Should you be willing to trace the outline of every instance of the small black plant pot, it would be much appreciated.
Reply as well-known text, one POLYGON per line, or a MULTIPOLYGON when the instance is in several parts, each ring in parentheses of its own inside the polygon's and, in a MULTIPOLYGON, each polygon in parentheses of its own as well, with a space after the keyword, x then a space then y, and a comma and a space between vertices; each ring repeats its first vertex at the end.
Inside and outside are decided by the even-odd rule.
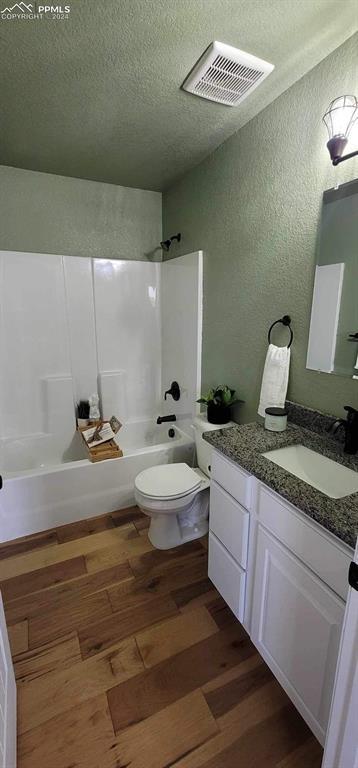
POLYGON ((231 414, 230 406, 220 405, 210 402, 212 403, 208 403, 207 410, 207 418, 209 423, 214 424, 225 424, 229 422, 231 414))

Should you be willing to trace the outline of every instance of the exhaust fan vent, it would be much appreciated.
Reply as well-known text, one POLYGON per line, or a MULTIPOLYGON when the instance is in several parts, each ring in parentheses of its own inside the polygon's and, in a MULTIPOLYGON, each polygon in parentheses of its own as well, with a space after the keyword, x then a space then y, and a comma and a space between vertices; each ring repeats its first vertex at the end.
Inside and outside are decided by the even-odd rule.
POLYGON ((231 46, 214 41, 204 53, 184 82, 183 89, 203 98, 231 106, 236 106, 244 100, 266 77, 274 69, 274 65, 231 46))

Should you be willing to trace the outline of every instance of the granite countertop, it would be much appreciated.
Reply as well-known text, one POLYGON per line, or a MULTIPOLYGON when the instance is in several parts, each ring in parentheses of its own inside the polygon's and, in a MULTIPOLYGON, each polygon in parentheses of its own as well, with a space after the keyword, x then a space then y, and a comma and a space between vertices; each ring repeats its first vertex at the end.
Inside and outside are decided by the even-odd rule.
POLYGON ((204 433, 203 437, 212 446, 279 494, 284 498, 351 547, 355 548, 358 531, 358 493, 338 499, 331 498, 261 455, 263 452, 297 444, 303 445, 358 472, 358 456, 344 455, 342 446, 328 437, 321 436, 305 428, 290 423, 285 432, 278 433, 267 431, 257 422, 204 433))

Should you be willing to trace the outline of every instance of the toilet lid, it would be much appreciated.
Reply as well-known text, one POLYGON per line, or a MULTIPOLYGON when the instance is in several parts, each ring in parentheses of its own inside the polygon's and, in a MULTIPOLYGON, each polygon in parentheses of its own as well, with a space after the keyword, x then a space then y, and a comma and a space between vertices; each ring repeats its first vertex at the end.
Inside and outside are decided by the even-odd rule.
POLYGON ((137 475, 135 482, 136 489, 146 496, 168 498, 175 497, 189 493, 199 487, 201 480, 199 476, 185 463, 176 463, 156 466, 146 469, 137 475))

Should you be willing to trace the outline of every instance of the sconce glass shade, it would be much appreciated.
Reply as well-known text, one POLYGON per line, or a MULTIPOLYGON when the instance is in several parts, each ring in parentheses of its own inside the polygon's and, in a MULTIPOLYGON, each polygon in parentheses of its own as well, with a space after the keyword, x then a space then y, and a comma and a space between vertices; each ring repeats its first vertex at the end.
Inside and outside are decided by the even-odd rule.
POLYGON ((336 164, 341 157, 348 141, 349 134, 355 121, 358 116, 358 102, 356 96, 344 95, 333 100, 330 104, 323 118, 328 131, 329 139, 327 146, 333 163, 336 164))

